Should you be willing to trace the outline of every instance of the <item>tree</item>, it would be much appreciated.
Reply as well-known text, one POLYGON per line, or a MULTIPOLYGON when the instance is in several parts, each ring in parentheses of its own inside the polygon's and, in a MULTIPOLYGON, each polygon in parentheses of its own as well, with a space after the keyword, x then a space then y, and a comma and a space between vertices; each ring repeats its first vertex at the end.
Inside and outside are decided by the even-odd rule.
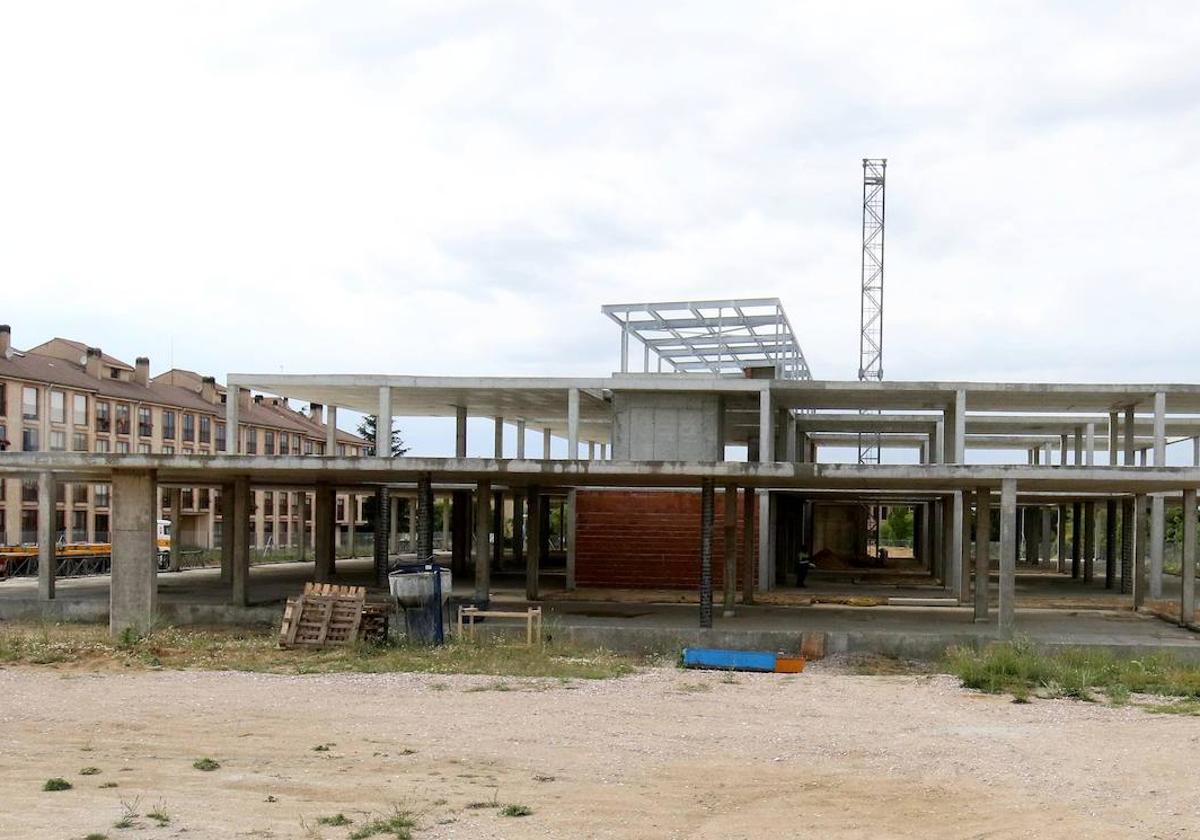
POLYGON ((913 537, 913 522, 912 509, 905 507, 891 507, 881 529, 883 537, 898 542, 905 542, 913 537))
MULTIPOLYGON (((377 420, 375 415, 366 415, 357 428, 358 435, 368 442, 367 455, 375 455, 374 447, 376 436, 377 420)), ((398 457, 404 455, 410 448, 405 447, 399 429, 393 428, 391 442, 392 457, 398 457)))

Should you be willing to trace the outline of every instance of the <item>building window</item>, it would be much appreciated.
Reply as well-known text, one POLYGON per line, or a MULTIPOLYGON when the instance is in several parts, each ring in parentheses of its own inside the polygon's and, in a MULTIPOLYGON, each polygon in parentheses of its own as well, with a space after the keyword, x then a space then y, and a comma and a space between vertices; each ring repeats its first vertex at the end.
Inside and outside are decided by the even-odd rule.
POLYGON ((54 500, 56 504, 65 504, 66 494, 66 484, 60 481, 55 483, 55 498, 54 500))
POLYGON ((273 431, 269 430, 264 430, 263 435, 263 454, 268 455, 275 455, 275 435, 273 431))
POLYGON ((111 429, 110 403, 106 401, 101 401, 97 400, 95 403, 96 432, 108 433, 111 429))
POLYGON ((210 509, 210 491, 206 488, 201 488, 197 490, 198 506, 198 510, 207 511, 210 509))
POLYGON ((38 513, 36 509, 31 510, 23 510, 21 516, 21 542, 24 544, 36 544, 38 537, 38 513))
POLYGON ((109 542, 109 515, 97 513, 94 517, 94 539, 98 542, 104 543, 109 542))
POLYGON ((192 488, 186 488, 181 491, 181 507, 184 509, 190 510, 194 509, 194 492, 192 488))
POLYGON ((72 451, 79 452, 86 452, 88 448, 87 432, 74 432, 72 435, 72 451))
POLYGON ((280 455, 288 455, 289 435, 285 432, 279 432, 279 447, 278 451, 280 455))
POLYGON ((139 406, 138 411, 138 434, 142 437, 150 437, 152 434, 152 412, 151 407, 139 406))
POLYGON ((176 435, 175 429, 176 419, 176 412, 172 410, 166 410, 164 409, 162 413, 162 436, 164 440, 174 440, 176 435))
POLYGON ((226 427, 224 423, 218 423, 216 427, 216 447, 220 452, 224 452, 226 448, 226 427))
POLYGON ((73 409, 72 413, 73 415, 72 421, 75 426, 86 426, 88 422, 87 415, 87 399, 86 395, 80 394, 75 394, 72 401, 73 409))
POLYGON ((110 452, 110 443, 109 439, 99 438, 95 440, 94 449, 95 453, 106 453, 110 452))
POLYGON ((347 448, 345 444, 337 444, 337 456, 345 456, 347 453, 347 448))
POLYGON ((278 507, 280 516, 287 516, 289 512, 289 498, 290 494, 285 492, 280 494, 278 507))
POLYGON ((0 382, 0 417, 6 417, 8 412, 7 407, 7 400, 6 383, 0 382))
POLYGON ((38 392, 36 388, 29 386, 24 386, 22 390, 22 415, 23 419, 38 419, 38 392))
POLYGON ((38 483, 36 479, 24 479, 22 482, 22 492, 21 497, 23 502, 31 502, 36 503, 38 500, 38 483))
POLYGON ((200 416, 199 421, 199 443, 206 444, 210 443, 211 437, 211 418, 207 416, 200 416))
POLYGON ((86 539, 87 515, 87 510, 75 510, 72 514, 73 532, 76 537, 86 539))
POLYGON ((116 454, 128 454, 130 451, 129 442, 124 440, 118 440, 116 443, 115 450, 116 454))
POLYGON ((338 498, 336 505, 336 520, 341 521, 345 520, 345 500, 338 498))
POLYGON ((50 418, 52 423, 66 423, 66 406, 65 394, 60 391, 51 390, 49 393, 50 397, 50 418))
MULTIPOLYGON (((110 485, 106 484, 95 484, 93 487, 93 494, 96 507, 105 508, 109 507, 110 493, 110 485)), ((99 530, 99 524, 96 529, 99 530)), ((108 530, 106 525, 105 530, 108 530)))
POLYGON ((64 431, 58 430, 51 430, 49 438, 49 447, 51 451, 66 451, 66 435, 64 431))
POLYGON ((138 443, 138 454, 151 454, 151 445, 148 443, 138 443))
POLYGON ((173 455, 175 452, 175 447, 172 445, 164 445, 161 450, 163 455, 173 455))
POLYGON ((130 432, 130 408, 129 404, 123 403, 116 403, 115 419, 116 433, 119 435, 128 435, 130 432))
POLYGON ((264 494, 264 516, 274 516, 274 492, 269 491, 264 494))
POLYGON ((86 507, 88 499, 89 485, 83 484, 75 484, 74 489, 73 500, 75 505, 81 507, 86 507))
POLYGON ((29 452, 35 452, 40 450, 39 430, 35 427, 24 427, 22 431, 22 451, 29 452))
POLYGON ((314 455, 314 442, 309 439, 304 441, 304 455, 314 455))
POLYGON ((183 432, 182 439, 186 442, 194 442, 195 438, 195 415, 189 414, 183 414, 183 432))
POLYGON ((257 431, 252 427, 247 426, 245 433, 245 454, 250 455, 257 455, 257 431))
POLYGON ((184 447, 182 450, 182 456, 190 456, 194 454, 194 450, 190 447, 184 447))

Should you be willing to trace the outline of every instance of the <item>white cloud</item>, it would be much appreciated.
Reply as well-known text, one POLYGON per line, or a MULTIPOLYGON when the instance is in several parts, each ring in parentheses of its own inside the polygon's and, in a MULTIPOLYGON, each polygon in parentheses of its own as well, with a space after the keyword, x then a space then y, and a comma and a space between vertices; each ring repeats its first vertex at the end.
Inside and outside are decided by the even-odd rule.
POLYGON ((889 157, 886 373, 890 378, 1194 380, 1200 288, 1195 282, 1199 58, 1200 16, 1191 4, 828 4, 628 3, 154 4, 13 4, 0 27, 0 76, 6 128, 0 136, 0 281, 18 345, 68 333, 128 358, 140 354, 212 372, 247 370, 599 374, 615 365, 616 338, 597 311, 602 302, 657 298, 777 294, 783 298, 817 376, 847 377, 857 370, 860 157, 889 157))

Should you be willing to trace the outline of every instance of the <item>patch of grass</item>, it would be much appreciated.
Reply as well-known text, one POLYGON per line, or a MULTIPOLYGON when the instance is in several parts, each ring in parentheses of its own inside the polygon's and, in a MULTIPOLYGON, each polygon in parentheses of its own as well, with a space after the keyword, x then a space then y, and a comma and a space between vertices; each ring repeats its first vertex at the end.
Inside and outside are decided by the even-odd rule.
POLYGON ((851 654, 847 664, 853 674, 865 676, 892 676, 921 675, 930 673, 930 663, 906 659, 884 654, 867 653, 851 654))
POLYGON ((101 770, 96 767, 91 766, 80 769, 79 774, 85 776, 97 775, 101 773, 101 770))
POLYGON ((336 827, 351 825, 353 821, 340 812, 335 815, 320 817, 316 821, 320 825, 336 827))
POLYGON ((553 782, 556 781, 556 777, 552 775, 536 774, 532 777, 534 781, 541 783, 553 782))
POLYGON ((171 817, 166 809, 165 804, 160 802, 150 811, 145 815, 159 824, 157 826, 162 827, 167 825, 171 822, 171 817))
POLYGON ((707 683, 681 683, 676 685, 676 691, 680 693, 701 693, 711 691, 711 685, 707 683))
MULTIPOLYGON (((374 645, 361 644, 323 650, 283 650, 278 647, 278 633, 274 628, 253 629, 235 628, 202 630, 190 628, 159 627, 141 635, 131 631, 114 640, 104 626, 75 624, 7 625, 0 639, 0 663, 36 665, 82 663, 113 667, 224 670, 292 674, 362 672, 375 673, 398 672, 483 674, 501 677, 546 677, 566 679, 610 679, 632 674, 645 660, 602 650, 586 650, 557 643, 534 647, 503 639, 458 640, 436 647, 414 644, 374 645)), ((432 683, 431 690, 445 690, 445 683, 432 683)))
POLYGON ((103 783, 98 787, 101 789, 109 789, 118 787, 118 783, 111 781, 103 783))
POLYGON ((221 765, 216 761, 208 757, 203 757, 193 762, 193 768, 197 770, 209 772, 219 769, 221 765))
POLYGON ((501 816, 508 817, 521 817, 533 815, 533 810, 527 806, 520 804, 507 804, 499 812, 501 816))
POLYGON ((60 777, 54 777, 46 780, 41 790, 49 792, 64 791, 72 789, 72 784, 60 777))
POLYGON ((497 802, 491 801, 476 801, 465 804, 465 808, 472 810, 480 810, 499 807, 497 802))
POLYGON ((954 648, 947 652, 946 663, 948 670, 960 679, 963 686, 989 693, 1009 693, 1026 700, 1032 694, 1048 699, 1069 698, 1094 702, 1097 693, 1103 693, 1113 705, 1123 705, 1133 693, 1200 700, 1200 664, 1182 662, 1167 654, 1156 654, 1140 658, 1122 658, 1102 650, 1072 648, 1048 653, 1040 651, 1027 640, 992 644, 982 650, 954 648))
POLYGON ((120 819, 114 823, 113 827, 117 829, 129 829, 135 827, 136 823, 134 817, 127 815, 120 817, 120 819))
POLYGON ((311 748, 313 751, 320 752, 326 752, 330 750, 331 744, 319 744, 311 748))
POLYGON ((1152 713, 1191 716, 1200 716, 1200 702, 1190 700, 1180 702, 1156 704, 1145 704, 1141 707, 1152 713))
POLYGON ((85 835, 84 840, 108 840, 108 835, 101 833, 97 832, 93 832, 85 835))
POLYGON ((401 840, 411 840, 412 834, 412 829, 416 827, 416 822, 411 813, 396 807, 390 815, 373 819, 348 834, 349 840, 364 840, 368 838, 383 835, 390 835, 401 840))

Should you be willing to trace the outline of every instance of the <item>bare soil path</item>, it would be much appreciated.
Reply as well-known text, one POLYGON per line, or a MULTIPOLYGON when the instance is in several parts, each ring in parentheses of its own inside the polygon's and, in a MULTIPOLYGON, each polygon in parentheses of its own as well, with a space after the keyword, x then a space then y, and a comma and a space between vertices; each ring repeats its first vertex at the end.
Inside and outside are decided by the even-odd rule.
POLYGON ((0 838, 82 838, 93 832, 113 838, 345 838, 369 818, 399 806, 417 817, 416 838, 963 838, 1194 837, 1200 834, 1200 719, 1060 700, 1021 705, 961 689, 950 676, 857 676, 821 664, 798 676, 699 673, 656 667, 619 680, 585 681, 407 674, 281 676, 264 674, 178 671, 127 672, 20 666, 0 670, 0 838), (533 814, 504 817, 489 803, 526 805, 533 814), (73 790, 43 793, 41 784, 50 777, 66 777, 73 790), (319 826, 317 819, 341 812, 354 823, 345 827, 319 826), (122 799, 133 807, 135 828, 113 828, 123 813, 122 799), (221 763, 212 773, 192 769, 193 761, 206 755, 221 763), (157 808, 170 819, 164 826, 145 815, 157 808))

